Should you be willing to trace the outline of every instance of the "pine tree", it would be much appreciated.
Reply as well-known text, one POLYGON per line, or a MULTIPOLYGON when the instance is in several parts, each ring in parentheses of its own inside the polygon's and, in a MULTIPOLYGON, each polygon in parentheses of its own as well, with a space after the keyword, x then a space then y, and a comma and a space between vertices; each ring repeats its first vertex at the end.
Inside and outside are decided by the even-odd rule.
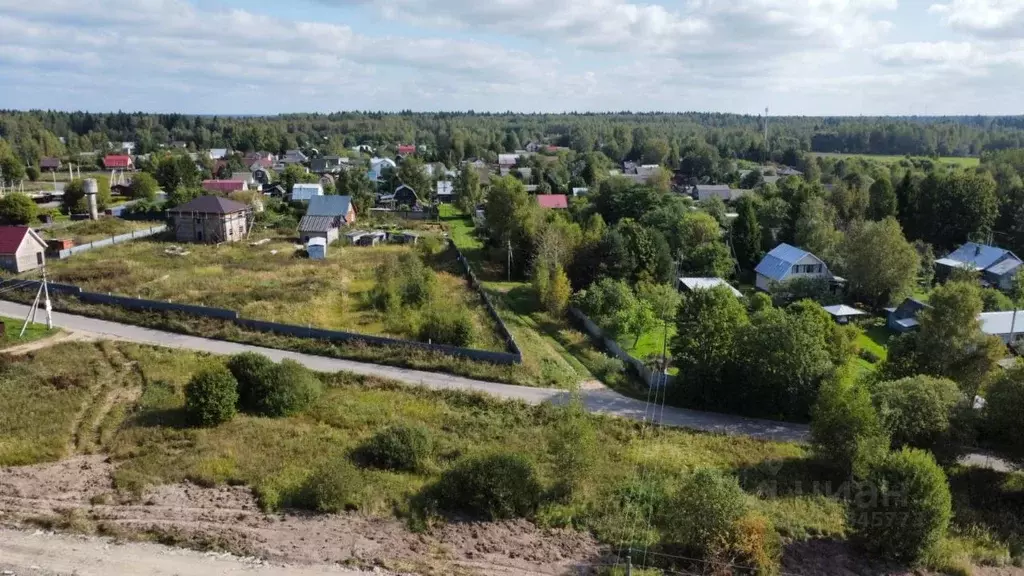
POLYGON ((732 241, 736 256, 742 269, 751 269, 756 266, 762 256, 762 233, 752 201, 744 197, 739 203, 738 210, 738 216, 733 225, 732 241))

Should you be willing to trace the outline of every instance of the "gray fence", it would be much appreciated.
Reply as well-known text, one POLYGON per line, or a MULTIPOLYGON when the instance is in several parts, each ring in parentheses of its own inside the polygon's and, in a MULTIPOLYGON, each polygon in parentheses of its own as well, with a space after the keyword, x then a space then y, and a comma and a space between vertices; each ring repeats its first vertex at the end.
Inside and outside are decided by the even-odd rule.
POLYGON ((451 249, 455 251, 457 258, 469 279, 470 284, 477 292, 481 298, 488 313, 497 324, 501 335, 505 339, 507 347, 519 358, 519 362, 521 362, 522 356, 521 351, 516 342, 514 337, 508 329, 505 323, 494 307, 489 295, 485 292, 466 258, 450 239, 449 244, 451 249))
MULTIPOLYGON (((243 328, 254 331, 304 338, 325 340, 333 342, 360 342, 373 346, 398 346, 442 353, 448 355, 506 365, 521 364, 522 355, 509 335, 513 353, 482 350, 384 337, 241 318, 235 310, 111 295, 84 291, 81 287, 67 284, 48 283, 50 293, 72 295, 84 302, 111 305, 137 310, 181 313, 230 321, 243 328)), ((39 289, 40 281, 10 280, 0 283, 0 289, 21 289, 33 291, 39 289)), ((506 335, 508 330, 499 320, 499 325, 506 335)))
POLYGON ((58 259, 65 259, 76 254, 94 249, 147 237, 164 232, 168 229, 167 225, 159 225, 147 229, 135 230, 131 232, 111 237, 72 247, 58 252, 58 259))
POLYGON ((615 340, 606 336, 599 326, 581 311, 575 308, 569 308, 570 314, 580 322, 588 334, 603 343, 605 348, 613 355, 634 368, 643 380, 651 387, 657 387, 670 384, 674 381, 674 377, 666 375, 659 371, 654 371, 640 360, 626 353, 615 340))

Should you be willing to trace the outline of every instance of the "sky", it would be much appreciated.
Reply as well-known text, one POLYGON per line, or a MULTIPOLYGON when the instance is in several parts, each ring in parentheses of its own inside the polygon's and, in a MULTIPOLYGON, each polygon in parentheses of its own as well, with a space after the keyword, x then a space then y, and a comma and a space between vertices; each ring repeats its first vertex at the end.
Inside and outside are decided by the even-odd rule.
POLYGON ((563 112, 568 111, 708 111, 780 115, 873 115, 1024 114, 1024 0, 660 0, 646 3, 617 0, 0 0, 0 108, 241 114, 366 110, 563 112))

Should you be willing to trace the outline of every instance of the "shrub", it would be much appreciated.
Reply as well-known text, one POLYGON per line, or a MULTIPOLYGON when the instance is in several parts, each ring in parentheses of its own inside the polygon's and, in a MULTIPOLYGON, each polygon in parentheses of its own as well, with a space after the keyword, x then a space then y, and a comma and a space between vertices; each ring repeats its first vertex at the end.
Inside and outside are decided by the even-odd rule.
POLYGON ((360 470, 345 459, 333 459, 318 469, 307 479, 300 492, 297 504, 304 508, 326 513, 338 513, 348 510, 359 509, 361 489, 365 482, 360 470))
POLYGON ((474 335, 474 326, 472 320, 464 309, 460 308, 453 309, 449 308, 443 309, 438 306, 431 309, 425 316, 419 332, 420 341, 464 347, 472 342, 474 335))
POLYGON ((965 398, 955 382, 946 379, 921 375, 893 381, 877 382, 872 391, 872 397, 883 425, 891 437, 893 448, 908 446, 931 450, 944 438, 948 437, 957 407, 965 402, 965 398))
POLYGON ((292 360, 284 360, 279 364, 274 365, 260 377, 254 379, 246 389, 248 401, 244 408, 251 413, 273 417, 288 416, 304 409, 317 399, 322 390, 322 384, 315 374, 300 364, 292 360))
POLYGON ((431 450, 431 441, 426 430, 420 427, 397 425, 388 428, 376 434, 356 451, 360 460, 373 467, 390 470, 413 471, 421 468, 423 463, 429 458, 431 450))
POLYGON ((564 494, 568 495, 575 491, 587 481, 594 466, 598 452, 596 433, 593 423, 584 412, 581 403, 575 399, 570 405, 563 409, 560 420, 554 428, 549 444, 553 457, 559 488, 564 494))
POLYGON ((869 363, 874 364, 878 363, 881 359, 881 357, 875 353, 870 350, 864 349, 860 349, 858 352, 858 356, 869 363))
POLYGON ((213 426, 228 421, 235 415, 238 398, 237 389, 237 383, 231 373, 223 365, 205 369, 194 375, 187 385, 185 391, 185 409, 190 419, 198 425, 207 426, 213 426))
POLYGON ((24 225, 31 223, 36 218, 38 211, 38 206, 28 195, 18 192, 11 192, 0 198, 0 220, 7 224, 24 225))
POLYGON ((983 415, 985 433, 993 440, 1019 460, 1024 454, 1024 438, 1019 431, 1024 425, 1024 366, 1019 365, 1002 373, 999 378, 990 385, 986 394, 986 403, 983 415))
POLYGON ((669 504, 670 512, 662 519, 664 536, 672 543, 683 546, 686 550, 707 559, 738 564, 754 568, 758 574, 773 574, 778 572, 781 555, 781 539, 770 520, 752 511, 747 498, 736 479, 711 469, 700 469, 685 480, 669 504))
POLYGON ((893 560, 909 562, 917 562, 942 539, 946 532, 952 514, 950 490, 945 475, 931 454, 919 450, 907 448, 890 454, 874 467, 849 503, 849 521, 862 543, 868 550, 893 560))
POLYGON ((866 388, 858 383, 847 382, 841 377, 835 377, 821 387, 812 415, 811 428, 811 442, 815 452, 821 460, 843 474, 860 477, 866 474, 871 464, 881 458, 888 449, 889 441, 885 434, 866 388))
POLYGON ((266 389, 266 383, 272 376, 276 366, 274 362, 264 355, 252 352, 247 352, 230 356, 226 366, 238 382, 239 408, 245 411, 258 411, 259 402, 256 396, 260 391, 266 389))
POLYGON ((542 489, 533 464, 520 454, 500 453, 492 455, 465 458, 443 474, 436 487, 436 497, 441 508, 453 512, 462 512, 493 520, 532 516, 539 504, 542 489))

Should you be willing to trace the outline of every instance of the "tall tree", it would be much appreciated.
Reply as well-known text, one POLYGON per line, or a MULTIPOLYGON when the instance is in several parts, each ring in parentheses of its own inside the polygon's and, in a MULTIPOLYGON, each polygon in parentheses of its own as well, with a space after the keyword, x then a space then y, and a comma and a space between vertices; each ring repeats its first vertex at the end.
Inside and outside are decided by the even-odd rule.
POLYGON ((473 214, 477 205, 481 203, 482 199, 482 195, 478 173, 471 167, 467 166, 461 170, 457 176, 453 185, 456 206, 466 214, 473 214))
POLYGON ((738 262, 741 268, 747 270, 752 270, 762 258, 763 254, 762 248, 763 242, 761 228, 754 205, 754 200, 749 197, 744 197, 737 203, 737 211, 738 215, 731 227, 733 248, 738 262))
POLYGON ((891 217, 896 217, 898 209, 898 202, 896 193, 890 181, 886 178, 880 178, 871 184, 869 191, 870 199, 868 214, 871 219, 876 221, 891 217))
POLYGON ((797 245, 825 260, 830 262, 835 260, 835 251, 842 238, 842 233, 835 229, 835 219, 833 211, 820 197, 815 196, 803 203, 795 227, 794 239, 797 245))
POLYGON ((917 279, 920 262, 918 253, 905 238, 898 222, 891 216, 879 222, 868 221, 854 224, 847 233, 840 247, 841 261, 852 292, 859 299, 876 306, 888 305, 912 293, 917 279))
POLYGON ((676 324, 676 334, 670 343, 675 365, 679 368, 682 385, 671 389, 685 404, 701 407, 721 405, 721 396, 728 393, 719 389, 725 376, 724 372, 734 353, 734 342, 738 330, 748 322, 747 312, 737 298, 725 286, 707 290, 699 290, 685 294, 680 304, 676 324))

